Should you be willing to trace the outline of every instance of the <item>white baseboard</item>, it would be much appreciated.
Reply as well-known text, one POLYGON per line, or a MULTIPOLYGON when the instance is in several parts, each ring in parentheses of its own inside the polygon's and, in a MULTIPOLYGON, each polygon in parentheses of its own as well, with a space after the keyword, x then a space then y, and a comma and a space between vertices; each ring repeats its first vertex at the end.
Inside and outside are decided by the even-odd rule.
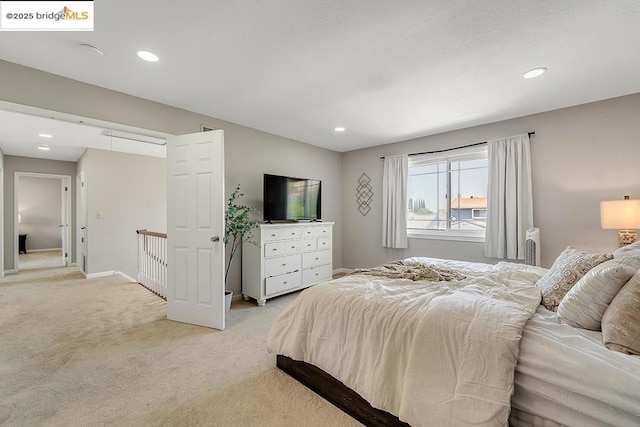
POLYGON ((85 273, 87 279, 90 279, 104 277, 108 276, 113 275, 117 272, 114 271, 103 271, 105 272, 92 273, 88 273, 90 274, 85 273))
POLYGON ((350 273, 354 270, 353 269, 343 268, 337 268, 339 269, 335 269, 331 272, 334 274, 339 273, 350 273))
POLYGON ((118 271, 107 271, 95 273, 92 273, 88 274, 82 271, 81 272, 85 278, 90 279, 110 276, 115 275, 119 275, 131 282, 136 283, 137 281, 126 274, 122 272, 118 271))
POLYGON ((235 292, 233 298, 232 296, 232 301, 238 301, 243 299, 242 294, 235 294, 235 292))
POLYGON ((5 275, 10 274, 14 274, 18 273, 18 270, 16 269, 12 269, 10 270, 4 270, 4 273, 5 275))
POLYGON ((34 253, 45 252, 56 251, 60 251, 63 249, 61 248, 46 248, 44 249, 28 249, 27 253, 34 253))
POLYGON ((135 283, 137 283, 137 280, 132 279, 132 278, 124 273, 119 271, 115 271, 114 274, 117 274, 122 276, 128 280, 129 281, 135 283))
POLYGON ((88 277, 87 273, 82 270, 79 270, 82 275, 83 275, 86 280, 88 277))

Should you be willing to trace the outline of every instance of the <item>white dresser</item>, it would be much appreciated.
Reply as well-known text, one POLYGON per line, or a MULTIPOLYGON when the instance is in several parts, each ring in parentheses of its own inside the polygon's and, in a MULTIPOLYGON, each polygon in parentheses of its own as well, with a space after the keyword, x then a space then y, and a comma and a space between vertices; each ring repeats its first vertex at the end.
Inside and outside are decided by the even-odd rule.
POLYGON ((332 222, 308 223, 261 224, 255 233, 258 246, 244 241, 242 251, 242 291, 244 299, 254 298, 260 306, 264 305, 267 299, 307 287, 319 282, 332 279, 332 222))

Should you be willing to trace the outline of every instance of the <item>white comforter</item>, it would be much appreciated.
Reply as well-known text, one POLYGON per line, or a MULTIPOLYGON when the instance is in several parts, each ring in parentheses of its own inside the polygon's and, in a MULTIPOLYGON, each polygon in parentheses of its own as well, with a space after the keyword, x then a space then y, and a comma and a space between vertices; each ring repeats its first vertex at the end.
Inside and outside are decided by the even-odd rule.
POLYGON ((357 392, 374 406, 394 414, 414 426, 467 425, 506 426, 508 420, 514 373, 523 326, 540 302, 540 293, 533 284, 544 274, 544 269, 512 263, 492 265, 412 257, 410 260, 459 269, 468 278, 455 282, 415 282, 405 279, 392 279, 363 275, 349 276, 312 287, 306 290, 281 314, 272 327, 267 343, 270 351, 310 363, 322 369, 357 392))

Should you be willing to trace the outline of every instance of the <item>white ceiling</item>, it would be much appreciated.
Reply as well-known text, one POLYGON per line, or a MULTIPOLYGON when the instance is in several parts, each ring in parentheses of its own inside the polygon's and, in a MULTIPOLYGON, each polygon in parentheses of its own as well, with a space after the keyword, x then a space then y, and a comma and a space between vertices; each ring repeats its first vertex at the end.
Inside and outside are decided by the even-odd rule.
POLYGON ((27 108, 20 108, 30 113, 11 111, 2 108, 10 108, 15 107, 2 102, 0 106, 0 149, 7 155, 77 162, 87 148, 92 148, 152 156, 157 157, 166 157, 166 147, 162 145, 165 135, 137 129, 131 127, 115 129, 107 123, 94 122, 81 124, 72 120, 91 121, 86 119, 57 114, 59 118, 43 117, 44 111, 27 108), (49 146, 50 150, 46 152, 37 148, 43 144, 49 146), (50 134, 52 138, 39 137, 39 133, 50 134), (145 140, 151 142, 140 142, 145 140))
POLYGON ((435 1, 417 0, 351 0, 347 1, 255 0, 129 1, 95 1, 95 32, 3 32, 0 58, 14 62, 342 152, 628 94, 640 92, 640 0, 435 1), (159 63, 144 63, 134 55, 137 49, 151 50, 160 56, 159 63), (77 47, 82 41, 102 48, 104 57, 88 56, 77 47), (550 70, 538 79, 524 80, 521 73, 542 65, 550 70), (335 126, 346 126, 345 133, 333 132, 335 126))

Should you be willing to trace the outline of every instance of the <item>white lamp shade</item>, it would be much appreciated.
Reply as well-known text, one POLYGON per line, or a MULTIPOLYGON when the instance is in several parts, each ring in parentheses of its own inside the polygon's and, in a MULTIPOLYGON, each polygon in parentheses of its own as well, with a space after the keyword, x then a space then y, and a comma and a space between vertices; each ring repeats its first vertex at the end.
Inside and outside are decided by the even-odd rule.
POLYGON ((601 225, 603 229, 615 229, 619 230, 624 229, 640 229, 640 200, 616 200, 612 201, 605 201, 601 202, 601 225))

